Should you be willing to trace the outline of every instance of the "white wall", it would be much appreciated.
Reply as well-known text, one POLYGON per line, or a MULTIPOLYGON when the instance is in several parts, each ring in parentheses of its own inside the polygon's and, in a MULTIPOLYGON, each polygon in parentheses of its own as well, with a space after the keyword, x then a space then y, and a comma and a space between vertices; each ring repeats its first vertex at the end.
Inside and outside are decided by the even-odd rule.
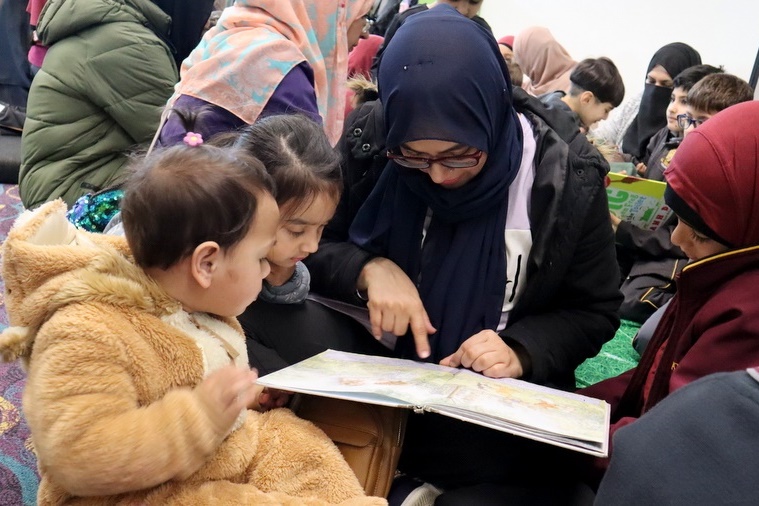
POLYGON ((491 26, 496 37, 518 33, 521 29, 535 25, 546 26, 577 61, 587 57, 608 56, 618 67, 625 82, 627 96, 642 90, 647 66, 653 53, 662 46, 671 42, 684 42, 698 50, 704 63, 724 66, 726 71, 735 74, 748 81, 759 46, 759 0, 738 0, 716 1, 694 0, 679 2, 663 0, 563 0, 484 0, 480 14, 491 26))

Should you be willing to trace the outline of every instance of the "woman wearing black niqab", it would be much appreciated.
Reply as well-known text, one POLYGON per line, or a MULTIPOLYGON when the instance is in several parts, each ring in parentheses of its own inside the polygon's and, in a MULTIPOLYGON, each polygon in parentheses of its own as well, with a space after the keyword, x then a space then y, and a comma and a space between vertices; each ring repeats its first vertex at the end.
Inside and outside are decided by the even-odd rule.
POLYGON ((672 91, 672 79, 684 70, 692 66, 701 64, 701 58, 698 52, 687 44, 678 42, 665 45, 654 54, 647 68, 647 80, 637 115, 633 120, 624 135, 621 148, 623 152, 630 155, 639 161, 644 154, 650 139, 654 135, 666 125, 666 111, 672 91), (650 73, 659 66, 669 77, 669 86, 665 86, 651 78, 650 73))

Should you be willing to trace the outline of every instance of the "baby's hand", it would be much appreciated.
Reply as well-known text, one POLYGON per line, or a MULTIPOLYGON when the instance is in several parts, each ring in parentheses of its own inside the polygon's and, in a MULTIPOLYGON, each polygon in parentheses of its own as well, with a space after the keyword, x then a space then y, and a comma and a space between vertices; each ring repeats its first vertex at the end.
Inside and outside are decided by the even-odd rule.
POLYGON ((258 377, 257 372, 253 370, 240 368, 233 365, 229 365, 210 374, 195 388, 195 392, 206 409, 219 434, 226 434, 242 410, 255 401, 260 391, 255 384, 258 377))

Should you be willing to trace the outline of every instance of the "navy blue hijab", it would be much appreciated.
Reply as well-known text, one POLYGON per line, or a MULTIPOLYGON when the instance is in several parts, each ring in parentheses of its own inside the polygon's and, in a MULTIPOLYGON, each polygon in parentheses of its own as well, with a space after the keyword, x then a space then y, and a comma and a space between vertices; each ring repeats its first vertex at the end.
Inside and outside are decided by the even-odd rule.
MULTIPOLYGON (((480 173, 459 189, 446 189, 436 184, 422 171, 403 168, 390 160, 373 191, 358 213, 350 229, 350 239, 359 246, 394 261, 416 282, 426 310, 438 332, 430 337, 432 352, 430 359, 436 362, 457 350, 462 342, 482 329, 495 330, 500 320, 506 284, 505 227, 509 186, 518 172, 522 153, 522 134, 516 114, 512 107, 509 74, 492 34, 445 4, 412 16, 398 31, 385 51, 379 70, 379 94, 384 107, 387 147, 394 149, 409 141, 432 139, 460 143, 487 152, 487 159, 480 173), (432 210, 432 218, 427 229, 423 256, 421 248, 424 223, 428 208, 432 210)), ((412 339, 403 339, 396 349, 401 356, 417 358, 412 339)))

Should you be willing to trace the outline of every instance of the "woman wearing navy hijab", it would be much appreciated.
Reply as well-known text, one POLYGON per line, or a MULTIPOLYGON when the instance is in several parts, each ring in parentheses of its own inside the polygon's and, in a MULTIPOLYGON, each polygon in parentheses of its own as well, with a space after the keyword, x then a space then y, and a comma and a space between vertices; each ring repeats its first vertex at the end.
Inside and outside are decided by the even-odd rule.
MULTIPOLYGON (((432 361, 439 362, 457 351, 464 339, 483 329, 496 329, 500 321, 506 289, 507 272, 505 230, 510 185, 519 172, 523 149, 522 130, 511 102, 510 82, 503 75, 503 62, 494 59, 464 60, 459 43, 450 38, 440 52, 449 56, 440 60, 425 50, 425 44, 408 46, 406 51, 391 51, 379 77, 380 94, 387 128, 387 144, 392 162, 382 175, 371 195, 358 214, 350 230, 351 242, 392 260, 412 279, 418 279, 417 287, 425 308, 437 331, 429 336, 432 361), (454 67, 466 77, 449 88, 447 83, 454 67), (429 158, 437 158, 439 162, 428 164, 429 158)), ((434 32, 447 24, 455 34, 463 19, 454 13, 435 10, 436 18, 418 23, 413 33, 422 37, 429 27, 434 32)), ((472 40, 484 53, 491 50, 489 38, 482 36, 472 40)), ((505 370, 517 367, 509 357, 504 357, 505 370)), ((383 320, 399 317, 383 310, 383 320)), ((409 342, 404 340, 396 349, 404 348, 409 342)), ((405 355, 412 356, 413 346, 405 355)))
MULTIPOLYGON (((473 369, 489 377, 514 377, 568 389, 574 388, 574 369, 613 336, 618 324, 618 275, 603 179, 609 167, 597 151, 576 131, 561 137, 550 127, 552 119, 540 103, 519 90, 512 91, 507 69, 492 35, 443 4, 409 18, 388 47, 379 70, 380 104, 366 104, 355 112, 343 137, 345 189, 339 209, 325 231, 318 251, 306 260, 312 275, 312 292, 368 309, 371 332, 378 339, 392 333, 396 336, 395 355, 473 369)), ((516 439, 499 432, 435 415, 410 417, 400 469, 444 488, 502 480, 509 473, 505 451, 516 439)))

